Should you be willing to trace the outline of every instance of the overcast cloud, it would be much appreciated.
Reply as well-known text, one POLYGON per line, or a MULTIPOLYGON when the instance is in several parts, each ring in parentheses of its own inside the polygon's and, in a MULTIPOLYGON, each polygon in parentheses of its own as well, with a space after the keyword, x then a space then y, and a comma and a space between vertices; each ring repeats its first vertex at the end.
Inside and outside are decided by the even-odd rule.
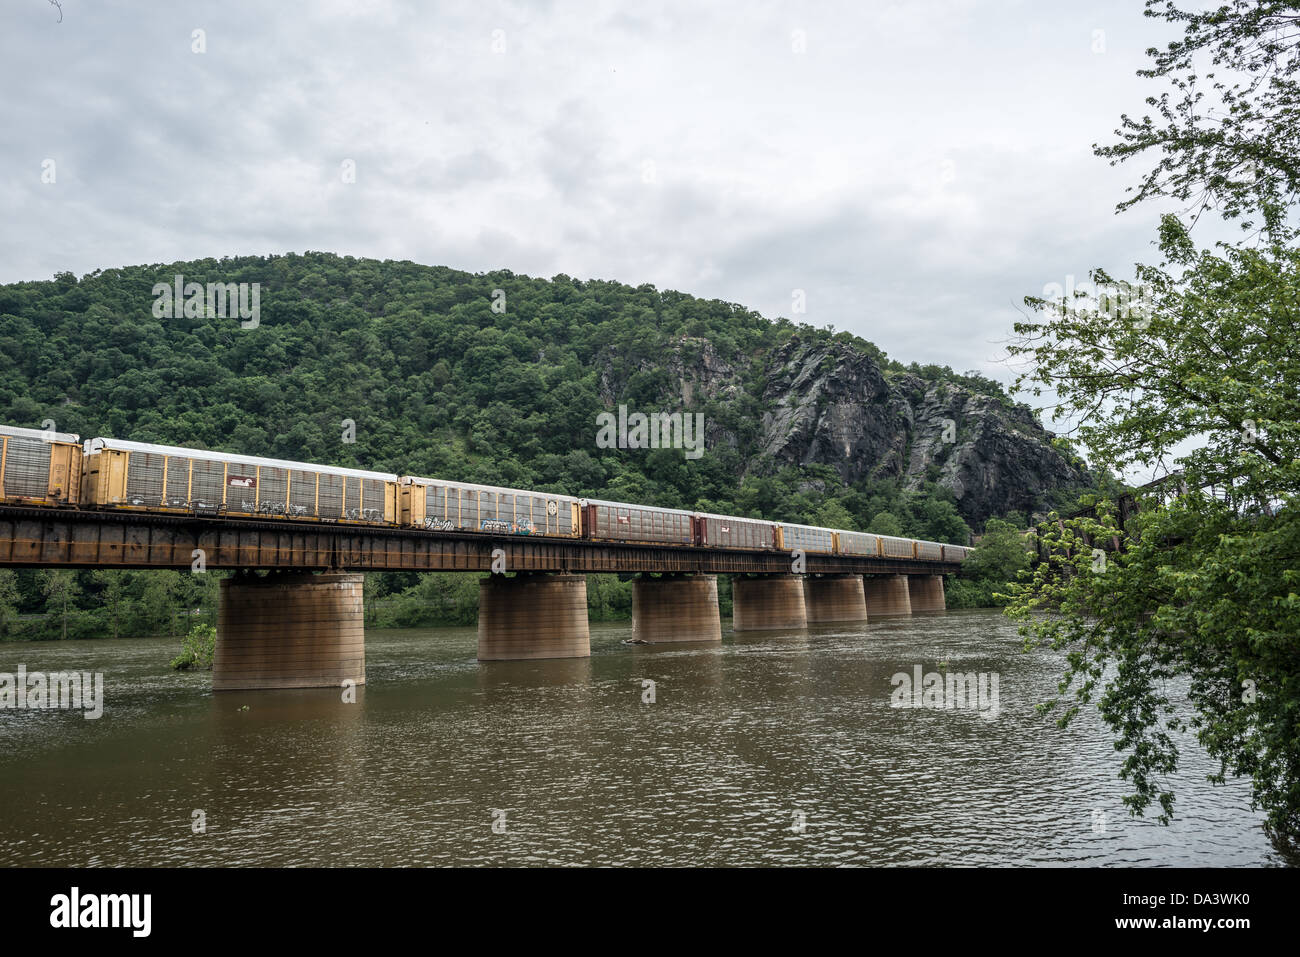
POLYGON ((145 4, 62 0, 62 15, 44 0, 6 0, 0 50, 5 96, 0 130, 0 282, 132 264, 311 249, 461 268, 645 282, 863 335, 900 360, 941 363, 1009 380, 998 358, 1024 296, 1101 264, 1119 271, 1153 257, 1155 207, 1115 216, 1114 207, 1139 170, 1113 169, 1090 153, 1093 142, 1108 141, 1122 111, 1140 113, 1153 84, 1135 76, 1147 47, 1173 38, 1169 26, 1142 18, 1141 3, 995 2, 815 3, 433 3, 389 2, 145 4), (42 183, 42 163, 55 160, 56 183, 42 183), (791 310, 796 289, 806 293, 807 313, 791 310), (202 30, 207 52, 194 53, 194 30, 202 30), (355 163, 355 183, 343 182, 348 160, 355 163))

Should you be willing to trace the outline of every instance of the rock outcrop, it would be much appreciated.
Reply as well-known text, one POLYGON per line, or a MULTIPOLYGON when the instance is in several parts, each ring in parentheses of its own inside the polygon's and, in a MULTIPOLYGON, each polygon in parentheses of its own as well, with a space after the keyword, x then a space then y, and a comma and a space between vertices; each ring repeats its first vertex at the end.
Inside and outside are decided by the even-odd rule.
MULTIPOLYGON (((866 480, 893 480, 914 491, 930 480, 952 491, 961 515, 976 527, 992 516, 1018 511, 1030 516, 1047 512, 1052 492, 1086 487, 1092 480, 1079 461, 1052 444, 1053 435, 1040 424, 1030 409, 1003 396, 970 390, 951 380, 929 381, 914 373, 886 373, 873 357, 839 341, 809 341, 793 338, 764 356, 755 357, 750 368, 737 367, 721 359, 706 340, 684 339, 657 364, 672 384, 664 400, 697 407, 707 399, 730 403, 750 389, 761 416, 745 470, 756 475, 788 465, 822 464, 834 468, 847 484, 866 480)), ((736 431, 710 426, 707 442, 737 445, 736 431)))

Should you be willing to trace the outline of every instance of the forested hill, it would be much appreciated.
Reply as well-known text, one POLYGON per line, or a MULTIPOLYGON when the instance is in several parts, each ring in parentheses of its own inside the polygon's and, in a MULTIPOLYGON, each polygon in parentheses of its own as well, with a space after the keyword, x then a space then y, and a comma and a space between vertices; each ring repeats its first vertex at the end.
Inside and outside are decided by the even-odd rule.
POLYGON ((67 431, 631 500, 954 540, 992 515, 1041 511, 1090 480, 1073 454, 990 380, 933 366, 902 366, 859 337, 764 318, 737 305, 613 282, 528 278, 503 271, 474 275, 442 267, 312 253, 131 267, 0 286, 0 422, 36 427, 48 418, 67 431), (598 449, 596 415, 623 405, 630 411, 696 411, 706 416, 706 452, 693 461, 680 450, 598 449), (257 328, 243 328, 238 318, 154 317, 155 283, 172 284, 179 273, 187 283, 260 283, 260 314, 257 328), (344 442, 344 419, 355 422, 355 442, 344 442))

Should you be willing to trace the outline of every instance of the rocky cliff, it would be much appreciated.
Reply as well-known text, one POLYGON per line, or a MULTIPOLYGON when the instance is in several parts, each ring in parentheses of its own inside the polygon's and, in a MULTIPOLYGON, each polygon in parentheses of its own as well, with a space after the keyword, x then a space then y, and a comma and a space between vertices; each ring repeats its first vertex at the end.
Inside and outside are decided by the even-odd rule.
MULTIPOLYGON (((664 396, 690 407, 709 399, 731 405, 748 390, 755 396, 761 417, 747 459, 746 474, 763 474, 785 465, 821 464, 833 467, 848 484, 864 480, 892 480, 914 491, 928 479, 952 491, 962 517, 976 527, 992 516, 1015 511, 1031 515, 1047 512, 1052 491, 1086 488, 1093 480, 1080 461, 1051 443, 1054 436, 1042 426, 1027 406, 1009 401, 1005 396, 973 391, 951 381, 929 381, 913 373, 888 373, 869 355, 841 342, 792 339, 770 352, 754 357, 749 367, 729 365, 705 341, 684 339, 659 361, 677 395, 664 396)), ((736 430, 714 425, 709 429, 709 446, 722 442, 737 446, 736 430)))

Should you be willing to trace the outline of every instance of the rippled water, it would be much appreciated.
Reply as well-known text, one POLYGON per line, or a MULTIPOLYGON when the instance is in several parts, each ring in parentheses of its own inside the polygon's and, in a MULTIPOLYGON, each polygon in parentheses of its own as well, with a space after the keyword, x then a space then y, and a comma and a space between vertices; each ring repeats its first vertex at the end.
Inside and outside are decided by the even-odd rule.
POLYGON ((95 722, 74 713, 0 711, 0 865, 761 865, 1020 865, 1280 865, 1249 804, 1246 781, 1215 788, 1204 780, 1213 765, 1189 738, 1176 780, 1178 820, 1170 827, 1127 817, 1110 737, 1091 712, 1065 732, 1032 710, 1054 687, 1060 665, 1048 652, 1022 653, 1013 626, 997 613, 978 610, 787 634, 725 634, 721 645, 624 645, 631 624, 593 625, 590 660, 477 663, 473 628, 368 632, 366 685, 350 705, 334 690, 211 693, 209 674, 174 674, 165 665, 176 649, 159 639, 0 644, 0 669, 103 671, 107 683, 105 715, 95 722), (998 712, 893 708, 891 675, 942 662, 952 671, 998 673, 998 712), (196 808, 206 815, 206 833, 191 832, 196 808), (655 703, 643 703, 643 679, 654 680, 655 703))

